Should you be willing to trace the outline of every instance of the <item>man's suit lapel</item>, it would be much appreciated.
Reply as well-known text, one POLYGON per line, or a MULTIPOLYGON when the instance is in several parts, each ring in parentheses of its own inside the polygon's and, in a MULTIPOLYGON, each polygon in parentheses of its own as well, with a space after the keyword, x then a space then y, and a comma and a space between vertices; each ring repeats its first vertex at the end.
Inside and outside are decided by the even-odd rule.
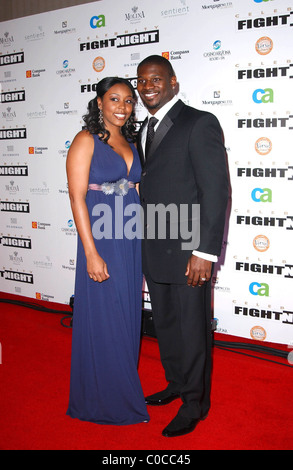
POLYGON ((173 122, 167 114, 159 125, 155 133, 154 139, 150 148, 149 153, 148 159, 152 157, 153 153, 154 153, 165 136, 171 128, 173 126, 173 122))
MULTIPOLYGON (((152 156, 166 135, 172 127, 174 124, 174 120, 177 116, 181 110, 183 108, 184 104, 180 99, 170 110, 165 116, 159 125, 156 131, 155 136, 149 151, 148 160, 152 158, 152 156)), ((144 125, 146 125, 145 122, 144 125)))

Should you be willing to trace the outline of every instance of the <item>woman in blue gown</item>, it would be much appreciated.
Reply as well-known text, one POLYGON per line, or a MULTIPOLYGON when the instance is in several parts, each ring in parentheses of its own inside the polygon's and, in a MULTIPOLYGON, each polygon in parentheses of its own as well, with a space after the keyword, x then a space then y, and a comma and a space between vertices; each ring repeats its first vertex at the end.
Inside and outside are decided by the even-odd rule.
POLYGON ((89 103, 88 114, 84 117, 86 128, 77 134, 69 150, 67 160, 67 171, 70 201, 78 235, 77 258, 73 323, 70 392, 67 414, 73 418, 103 424, 125 425, 150 421, 137 369, 140 342, 142 289, 141 251, 138 218, 127 214, 127 208, 139 208, 139 199, 136 187, 140 180, 141 168, 138 153, 133 143, 135 92, 130 83, 124 79, 109 77, 100 81, 97 87, 97 97, 89 103))

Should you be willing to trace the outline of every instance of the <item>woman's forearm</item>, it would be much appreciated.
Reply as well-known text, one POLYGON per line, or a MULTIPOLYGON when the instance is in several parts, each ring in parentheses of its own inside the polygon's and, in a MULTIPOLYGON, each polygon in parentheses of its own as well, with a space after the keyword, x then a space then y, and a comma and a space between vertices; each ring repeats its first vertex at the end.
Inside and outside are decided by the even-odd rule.
POLYGON ((76 199, 74 196, 70 195, 70 199, 72 211, 76 227, 82 243, 83 245, 86 257, 90 256, 97 252, 94 241, 92 233, 90 219, 87 206, 84 198, 80 198, 76 199))

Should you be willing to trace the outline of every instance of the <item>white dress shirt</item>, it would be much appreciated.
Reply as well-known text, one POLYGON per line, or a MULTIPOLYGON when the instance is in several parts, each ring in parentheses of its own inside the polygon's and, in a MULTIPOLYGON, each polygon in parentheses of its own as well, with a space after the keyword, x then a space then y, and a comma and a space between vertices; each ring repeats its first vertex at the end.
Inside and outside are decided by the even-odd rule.
MULTIPOLYGON (((158 121, 155 126, 154 129, 156 131, 160 123, 167 113, 175 104, 178 100, 178 98, 176 94, 172 99, 161 108, 153 115, 152 114, 148 112, 147 118, 149 119, 154 116, 158 119, 158 121)), ((146 125, 143 130, 141 138, 142 148, 145 149, 146 138, 147 130, 147 125, 146 125)))
MULTIPOLYGON (((172 99, 161 108, 160 108, 153 116, 149 111, 147 116, 148 120, 152 117, 155 116, 158 120, 154 129, 156 130, 162 120, 169 111, 175 104, 179 99, 177 95, 175 95, 172 99)), ((212 262, 216 262, 218 261, 218 257, 216 255, 212 255, 194 250, 192 252, 193 255, 204 259, 212 262)), ((141 141, 142 145, 142 148, 145 149, 147 126, 145 126, 142 132, 141 141)))

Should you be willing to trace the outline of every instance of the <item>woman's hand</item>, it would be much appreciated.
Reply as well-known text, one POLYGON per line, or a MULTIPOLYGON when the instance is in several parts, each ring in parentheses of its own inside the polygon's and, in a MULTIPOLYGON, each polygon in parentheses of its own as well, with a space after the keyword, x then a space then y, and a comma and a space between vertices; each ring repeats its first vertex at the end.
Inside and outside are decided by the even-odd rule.
POLYGON ((103 259, 97 253, 94 255, 88 256, 87 259, 87 271, 89 276, 92 280, 96 282, 100 282, 100 283, 108 279, 110 276, 108 272, 107 265, 103 259))

